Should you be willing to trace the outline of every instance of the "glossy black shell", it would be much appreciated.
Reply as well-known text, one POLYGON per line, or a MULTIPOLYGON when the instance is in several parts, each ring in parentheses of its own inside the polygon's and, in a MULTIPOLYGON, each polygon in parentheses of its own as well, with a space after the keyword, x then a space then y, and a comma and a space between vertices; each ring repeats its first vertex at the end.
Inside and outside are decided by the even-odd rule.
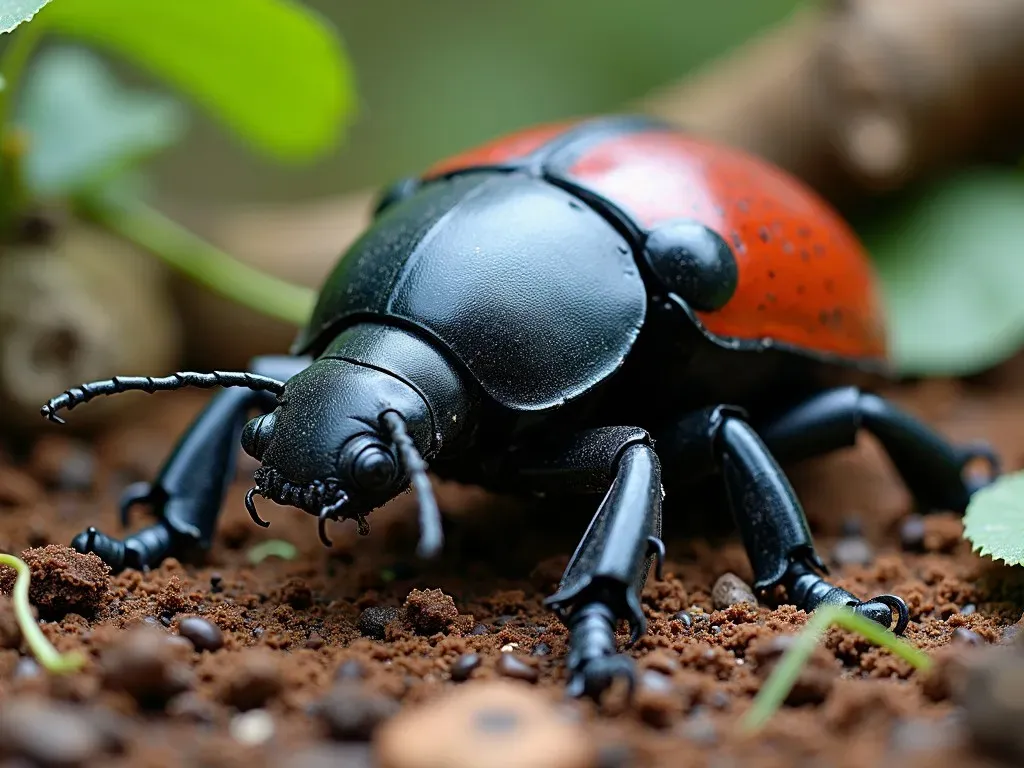
POLYGON ((491 398, 512 411, 542 411, 555 408, 589 391, 620 368, 646 319, 647 293, 628 243, 605 219, 570 194, 541 179, 522 174, 481 171, 429 182, 409 197, 388 207, 342 258, 324 285, 311 319, 292 348, 294 354, 320 355, 343 328, 371 317, 419 331, 434 339, 465 367, 491 398))

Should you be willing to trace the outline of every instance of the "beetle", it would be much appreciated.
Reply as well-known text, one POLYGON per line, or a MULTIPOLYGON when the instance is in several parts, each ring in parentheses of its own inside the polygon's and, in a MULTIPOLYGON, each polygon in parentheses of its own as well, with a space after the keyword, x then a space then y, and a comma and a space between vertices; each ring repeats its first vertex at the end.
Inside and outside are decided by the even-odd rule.
POLYGON ((287 356, 259 357, 247 372, 179 373, 164 378, 122 377, 72 388, 42 406, 46 418, 96 397, 131 390, 154 392, 187 387, 224 387, 187 430, 153 484, 129 487, 121 511, 143 502, 155 509, 157 522, 120 540, 90 528, 74 539, 75 549, 95 552, 114 568, 145 567, 210 543, 236 454, 236 442, 261 463, 244 502, 254 522, 263 526, 254 498, 265 497, 315 515, 325 545, 328 521, 352 519, 365 534, 367 514, 410 487, 417 493, 421 531, 418 554, 432 558, 442 547, 442 519, 426 472, 502 492, 594 497, 596 512, 548 604, 569 628, 568 692, 596 697, 617 677, 633 681, 633 662, 617 650, 614 630, 625 619, 635 641, 646 629, 639 596, 652 565, 661 563, 662 488, 685 490, 698 481, 719 483, 751 562, 756 591, 783 587, 789 602, 804 610, 839 603, 901 634, 910 620, 906 603, 892 594, 864 600, 830 583, 783 465, 853 445, 862 429, 877 437, 922 509, 964 510, 973 492, 1000 474, 998 458, 983 442, 956 447, 899 408, 867 390, 838 384, 834 374, 846 371, 889 373, 885 318, 874 273, 860 243, 838 214, 799 181, 756 157, 643 117, 611 116, 540 126, 483 145, 391 186, 381 198, 372 222, 328 276, 311 317, 287 356), (990 464, 981 477, 965 470, 975 458, 990 464))

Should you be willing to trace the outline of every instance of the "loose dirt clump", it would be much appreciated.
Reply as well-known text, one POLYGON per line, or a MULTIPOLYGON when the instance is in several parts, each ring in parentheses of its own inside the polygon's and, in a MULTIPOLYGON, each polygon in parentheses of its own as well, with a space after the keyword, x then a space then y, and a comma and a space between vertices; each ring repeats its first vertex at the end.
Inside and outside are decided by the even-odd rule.
POLYGON ((453 598, 438 589, 416 590, 410 592, 404 604, 406 621, 417 634, 429 636, 435 634, 445 632, 451 627, 459 615, 453 598))
MULTIPOLYGON (((83 555, 65 546, 49 545, 44 547, 28 549, 22 552, 20 558, 28 565, 31 574, 30 599, 44 617, 52 619, 61 617, 72 612, 89 617, 100 607, 108 595, 110 569, 100 558, 92 554, 83 555)), ((0 592, 8 595, 12 592, 16 575, 12 568, 0 568, 0 592)))

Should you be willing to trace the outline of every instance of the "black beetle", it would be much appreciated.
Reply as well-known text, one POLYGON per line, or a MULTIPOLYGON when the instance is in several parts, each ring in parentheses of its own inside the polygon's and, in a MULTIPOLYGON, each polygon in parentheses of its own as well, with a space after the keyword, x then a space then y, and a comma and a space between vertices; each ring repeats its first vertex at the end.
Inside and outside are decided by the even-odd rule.
POLYGON ((261 463, 245 505, 258 525, 255 495, 298 507, 318 517, 322 539, 329 520, 354 519, 364 532, 366 514, 412 485, 419 496, 422 556, 433 556, 442 546, 442 528, 424 457, 438 475, 506 492, 604 495, 550 605, 571 630, 569 692, 596 696, 617 676, 633 679, 632 661, 617 653, 614 628, 627 619, 634 640, 646 629, 639 596, 652 562, 661 558, 662 461, 669 486, 719 476, 753 567, 756 590, 784 586, 790 602, 809 611, 822 604, 844 604, 899 633, 910 619, 904 601, 886 594, 865 602, 826 581, 800 505, 780 465, 851 445, 862 428, 878 437, 922 507, 963 511, 972 492, 999 472, 995 456, 983 444, 958 449, 878 396, 850 387, 827 387, 825 376, 845 368, 885 371, 884 325, 869 262, 844 223, 815 195, 777 169, 741 153, 635 118, 608 118, 534 129, 471 151, 388 190, 371 226, 338 263, 290 357, 258 358, 249 373, 180 373, 164 378, 121 378, 75 387, 42 407, 47 418, 101 394, 227 386, 198 417, 152 485, 130 488, 122 507, 149 502, 160 520, 121 541, 90 529, 74 539, 76 549, 96 552, 115 568, 148 566, 190 547, 208 548, 234 461, 236 440, 261 463), (965 480, 964 464, 980 455, 992 464, 989 478, 965 480), (244 423, 252 408, 263 414, 244 423))

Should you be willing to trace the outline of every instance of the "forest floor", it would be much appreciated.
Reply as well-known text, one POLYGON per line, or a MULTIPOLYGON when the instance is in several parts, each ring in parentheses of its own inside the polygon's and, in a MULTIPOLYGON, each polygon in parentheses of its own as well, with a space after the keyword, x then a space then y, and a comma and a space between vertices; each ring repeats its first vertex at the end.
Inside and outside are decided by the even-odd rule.
MULTIPOLYGON (((727 571, 750 583, 750 568, 735 536, 695 538, 677 500, 666 499, 668 558, 663 582, 650 577, 643 598, 650 631, 633 649, 642 674, 633 700, 614 690, 600 705, 563 699, 566 631, 543 606, 587 521, 570 516, 557 520, 478 491, 440 484, 437 491, 448 516, 447 554, 429 568, 415 562, 412 498, 403 497, 371 516, 371 536, 358 538, 347 524, 333 527, 334 549, 321 547, 313 520, 297 510, 262 505, 269 530, 254 527, 241 504, 254 464, 243 459, 228 496, 214 549, 200 566, 170 561, 150 572, 107 576, 95 561, 56 547, 24 553, 38 572, 33 591, 46 634, 62 651, 79 650, 88 657, 83 671, 59 678, 43 674, 19 643, 9 601, 0 602, 0 764, 75 766, 381 766, 385 768, 614 768, 629 766, 976 766, 1001 764, 967 708, 950 699, 952 662, 927 675, 843 630, 830 630, 790 700, 755 738, 742 736, 738 722, 790 636, 808 619, 790 607, 736 605, 716 611, 711 587, 727 571), (294 543, 298 556, 249 562, 255 546, 272 538, 294 543)), ((792 478, 806 505, 819 548, 839 584, 864 597, 887 592, 903 595, 913 612, 906 638, 938 659, 962 659, 1012 641, 1023 608, 1020 572, 972 555, 954 515, 914 516, 910 498, 872 439, 864 437, 856 448, 793 468, 792 478)), ((139 399, 138 414, 85 443, 52 426, 30 445, 0 444, 0 552, 65 544, 87 524, 115 533, 117 496, 128 482, 152 478, 175 439, 206 398, 184 394, 139 399)), ((1024 362, 1017 360, 969 382, 936 381, 899 387, 891 395, 954 440, 989 439, 1012 470, 1024 466, 1024 362)), ((1012 743, 1001 753, 1008 764, 1022 764, 1022 755, 1012 743)), ((1001 728, 1020 730, 1020 708, 1001 728)))

